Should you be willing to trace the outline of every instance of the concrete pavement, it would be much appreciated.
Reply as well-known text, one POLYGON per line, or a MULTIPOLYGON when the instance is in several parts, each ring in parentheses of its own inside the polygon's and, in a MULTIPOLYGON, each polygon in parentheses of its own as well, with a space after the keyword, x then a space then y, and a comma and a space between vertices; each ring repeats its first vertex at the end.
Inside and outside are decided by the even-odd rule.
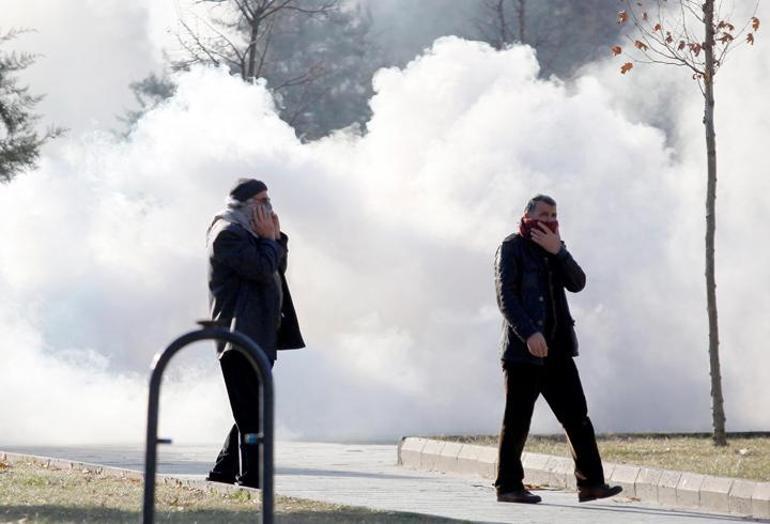
MULTIPOLYGON (((725 513, 762 519, 770 519, 770 482, 756 482, 738 478, 718 477, 694 473, 624 464, 604 462, 604 473, 608 483, 621 485, 625 495, 644 503, 665 505, 683 509, 725 513)), ((425 438, 408 437, 402 440, 399 446, 399 464, 414 469, 452 474, 463 474, 493 480, 496 475, 498 456, 496 447, 425 438)), ((573 459, 566 457, 561 457, 525 452, 522 457, 525 483, 557 489, 574 490, 576 486, 573 459)))
POLYGON ((521 523, 544 523, 559 522, 608 524, 621 522, 638 523, 687 523, 746 522, 741 518, 667 509, 659 506, 644 505, 622 498, 578 504, 575 492, 542 491, 543 503, 534 506, 497 503, 490 482, 476 478, 413 471, 396 466, 394 446, 282 443, 278 448, 279 475, 276 482, 279 494, 384 510, 414 512, 484 523, 516 522, 521 523))
MULTIPOLYGON (((688 524, 742 522, 747 520, 739 517, 678 510, 636 502, 624 497, 578 504, 575 492, 541 491, 543 502, 534 506, 497 503, 490 481, 476 478, 408 470, 397 465, 397 449, 396 445, 331 444, 279 442, 276 449, 277 471, 276 486, 277 494, 382 510, 412 512, 483 523, 550 523, 555 521, 590 524, 631 523, 688 524)), ((11 451, 66 458, 142 470, 142 448, 104 447, 98 449, 56 448, 6 448, 11 451)), ((199 479, 208 470, 217 448, 209 446, 171 446, 161 448, 159 471, 199 479)))

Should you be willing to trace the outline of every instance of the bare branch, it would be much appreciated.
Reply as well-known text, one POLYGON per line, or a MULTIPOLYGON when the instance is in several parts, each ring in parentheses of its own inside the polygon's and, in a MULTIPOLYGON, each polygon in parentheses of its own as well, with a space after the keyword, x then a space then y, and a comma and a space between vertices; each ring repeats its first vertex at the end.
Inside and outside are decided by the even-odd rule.
POLYGON ((702 15, 698 13, 698 11, 694 8, 692 4, 686 0, 680 0, 680 4, 684 10, 685 9, 691 13, 693 17, 697 19, 700 23, 705 23, 705 20, 702 15))
POLYGON ((695 79, 699 89, 701 93, 704 97, 705 99, 706 93, 705 88, 702 81, 701 77, 696 77, 695 79))
MULTIPOLYGON (((660 56, 666 59, 678 62, 682 62, 696 72, 700 72, 697 68, 697 63, 687 58, 686 55, 681 55, 661 37, 659 38, 655 33, 655 31, 651 31, 644 27, 643 22, 638 16, 635 10, 629 6, 629 12, 633 23, 637 30, 640 34, 647 49, 640 49, 641 53, 654 61, 654 58, 650 56, 650 52, 660 56), (668 53, 662 51, 655 44, 665 49, 668 53)), ((627 36, 634 46, 639 48, 631 37, 627 36)))
POLYGON ((262 38, 264 38, 264 44, 262 47, 262 52, 260 55, 256 70, 256 76, 261 76, 262 71, 265 65, 267 55, 270 45, 272 34, 275 23, 275 19, 270 19, 267 23, 265 30, 262 35, 262 38))
POLYGON ((504 0, 484 0, 481 5, 484 11, 484 18, 476 19, 475 24, 482 38, 497 49, 501 49, 511 41, 504 7, 504 0))
MULTIPOLYGON (((200 38, 181 17, 179 20, 180 25, 184 28, 188 35, 193 41, 196 48, 208 57, 210 61, 219 66, 219 61, 203 43, 200 38)), ((176 36, 181 45, 199 62, 205 61, 197 51, 191 47, 182 39, 180 35, 176 36)))
POLYGON ((682 67, 688 67, 688 64, 680 61, 668 61, 653 59, 643 60, 631 58, 634 62, 642 64, 661 64, 677 66, 682 67))
POLYGON ((272 89, 279 91, 288 88, 310 83, 324 76, 326 72, 321 63, 316 63, 311 66, 310 69, 299 75, 285 81, 272 89))
POLYGON ((244 17, 248 20, 252 20, 257 18, 257 14, 255 10, 251 6, 248 1, 239 0, 235 0, 236 5, 241 12, 244 17))
POLYGON ((689 45, 694 44, 701 45, 693 39, 686 26, 686 20, 685 3, 689 0, 680 0, 680 9, 682 14, 681 23, 681 30, 673 29, 678 33, 675 39, 672 33, 670 43, 664 35, 665 28, 668 24, 664 17, 660 2, 658 2, 658 18, 654 27, 648 16, 641 17, 635 8, 626 0, 628 7, 626 12, 639 35, 639 39, 635 40, 626 34, 626 38, 648 60, 644 61, 634 58, 633 60, 639 63, 661 63, 685 66, 692 70, 695 76, 703 75, 705 70, 705 64, 697 58, 693 50, 689 45), (680 50, 680 43, 673 44, 677 42, 687 42, 687 46, 684 50, 680 50))
POLYGON ((686 41, 694 43, 695 39, 690 32, 687 27, 687 17, 685 13, 683 4, 682 4, 681 0, 680 1, 682 26, 686 41))
POLYGON ((286 2, 291 5, 285 5, 285 10, 290 10, 310 15, 323 14, 327 13, 333 9, 337 6, 337 0, 330 0, 321 6, 314 9, 304 8, 294 5, 290 0, 286 2))
POLYGON ((301 98, 304 103, 299 104, 295 110, 289 115, 284 115, 288 124, 295 127, 301 114, 305 112, 307 108, 318 102, 324 95, 328 93, 328 89, 319 92, 314 96, 310 98, 308 88, 309 84, 306 84, 303 90, 301 98))
POLYGON ((719 59, 719 66, 723 65, 729 52, 749 44, 743 36, 749 34, 749 29, 752 23, 753 18, 756 17, 759 5, 759 1, 757 0, 752 13, 750 17, 748 17, 747 21, 735 35, 733 40, 726 44, 721 53, 719 59))
POLYGON ((221 38, 227 48, 228 46, 239 60, 243 60, 243 54, 233 42, 223 33, 216 28, 211 24, 204 19, 199 18, 205 25, 219 37, 221 38))
POLYGON ((269 17, 282 10, 286 10, 291 9, 293 4, 294 0, 269 0, 266 5, 263 11, 261 11, 261 16, 263 19, 269 17))

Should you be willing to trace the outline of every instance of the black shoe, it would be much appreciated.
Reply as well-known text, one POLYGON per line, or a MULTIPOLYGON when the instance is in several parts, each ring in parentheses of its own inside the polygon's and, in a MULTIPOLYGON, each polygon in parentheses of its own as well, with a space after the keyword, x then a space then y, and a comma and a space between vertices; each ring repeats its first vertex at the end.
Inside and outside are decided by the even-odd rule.
POLYGON ((578 498, 579 502, 583 502, 615 496, 623 491, 622 487, 617 485, 615 486, 609 486, 608 484, 588 487, 578 487, 578 498))
POLYGON ((258 476, 246 475, 240 475, 235 482, 237 485, 256 489, 260 488, 259 480, 258 476))
POLYGON ((206 478, 207 481, 217 482, 229 484, 234 484, 236 481, 235 477, 231 474, 230 475, 212 470, 209 473, 206 478))
POLYGON ((541 497, 532 493, 525 489, 512 491, 497 494, 497 502, 518 503, 524 503, 533 504, 541 502, 541 497))

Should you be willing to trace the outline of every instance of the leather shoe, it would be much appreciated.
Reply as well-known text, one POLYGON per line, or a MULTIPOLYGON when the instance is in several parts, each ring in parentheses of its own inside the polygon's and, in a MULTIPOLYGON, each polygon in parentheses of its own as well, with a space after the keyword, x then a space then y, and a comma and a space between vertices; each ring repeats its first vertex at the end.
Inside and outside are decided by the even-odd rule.
POLYGON ((615 496, 623 491, 622 487, 617 485, 613 486, 609 486, 607 483, 602 485, 585 487, 578 488, 578 498, 579 502, 583 502, 615 496))
POLYGON ((524 503, 533 504, 541 502, 541 497, 532 493, 525 489, 512 491, 497 494, 497 502, 520 503, 524 503))
POLYGON ((247 474, 245 475, 239 475, 235 483, 240 486, 248 487, 258 489, 260 489, 259 478, 256 476, 247 474))
POLYGON ((236 480, 234 476, 212 470, 208 474, 206 478, 207 481, 219 482, 229 484, 234 484, 236 480))

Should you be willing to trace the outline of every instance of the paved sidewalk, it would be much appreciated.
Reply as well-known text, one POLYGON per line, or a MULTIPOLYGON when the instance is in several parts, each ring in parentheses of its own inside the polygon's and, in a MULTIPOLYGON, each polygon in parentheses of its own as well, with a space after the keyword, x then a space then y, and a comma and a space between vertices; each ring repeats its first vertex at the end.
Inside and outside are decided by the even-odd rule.
POLYGON ((552 491, 541 492, 543 503, 533 506, 496 503, 492 486, 485 480, 413 471, 396 466, 396 446, 282 443, 278 447, 277 459, 279 467, 276 489, 280 494, 345 504, 370 507, 384 510, 407 511, 480 522, 550 523, 555 522, 586 523, 689 523, 746 522, 740 518, 679 511, 636 503, 623 497, 578 505, 576 493, 552 491))
MULTIPOLYGON (((280 442, 277 446, 277 494, 384 510, 414 512, 476 522, 495 523, 542 523, 563 522, 593 524, 637 523, 686 524, 747 522, 739 517, 691 512, 641 504, 622 497, 578 505, 575 492, 541 491, 544 501, 535 506, 502 504, 495 501, 493 488, 487 480, 414 471, 396 466, 396 445, 359 445, 280 442)), ((16 448, 7 450, 87 461, 134 469, 142 469, 142 449, 112 447, 87 450, 70 448, 16 448)), ((160 472, 199 477, 206 472, 216 452, 216 448, 204 446, 161 447, 160 472)))

